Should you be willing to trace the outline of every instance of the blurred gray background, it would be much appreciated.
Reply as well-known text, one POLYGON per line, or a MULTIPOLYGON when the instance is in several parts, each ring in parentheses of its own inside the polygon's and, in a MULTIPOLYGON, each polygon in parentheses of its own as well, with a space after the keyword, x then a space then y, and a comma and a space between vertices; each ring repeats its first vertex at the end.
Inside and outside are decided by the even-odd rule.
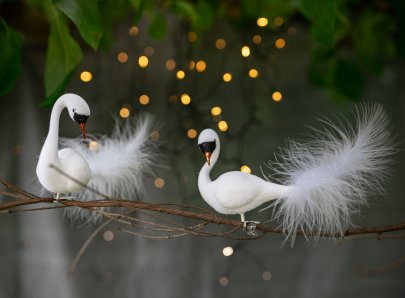
MULTIPOLYGON (((303 138, 309 127, 319 125, 316 119, 319 115, 349 114, 354 103, 333 101, 327 92, 309 84, 307 73, 309 54, 308 32, 297 23, 295 36, 280 31, 287 41, 283 50, 270 50, 265 61, 241 57, 240 50, 246 38, 223 22, 196 40, 192 46, 171 29, 162 41, 153 41, 148 36, 142 22, 139 26, 139 35, 128 35, 129 22, 117 28, 113 48, 106 52, 86 51, 84 59, 65 91, 79 94, 89 103, 92 113, 87 126, 88 133, 110 133, 114 119, 122 106, 130 104, 132 116, 145 111, 154 114, 161 124, 160 135, 164 142, 162 168, 156 168, 156 176, 146 179, 147 191, 141 200, 159 203, 186 203, 208 208, 199 195, 196 183, 199 169, 204 162, 195 139, 188 138, 186 132, 190 127, 199 131, 206 127, 218 129, 210 114, 211 107, 219 105, 230 130, 221 134, 222 154, 213 174, 213 178, 225 171, 239 169, 242 164, 249 165, 253 173, 261 176, 261 169, 285 143, 288 138, 303 138), (203 59, 207 64, 206 72, 187 71, 185 80, 176 80, 174 71, 166 70, 165 63, 169 58, 184 62, 203 59), (149 68, 139 69, 136 59, 151 45, 155 51, 149 58, 149 68), (188 106, 171 102, 169 96, 189 93, 193 103, 188 106), (86 84, 80 80, 80 73, 85 70, 92 71, 93 80, 86 84), (245 75, 252 66, 260 70, 260 77, 254 80, 245 75), (216 38, 227 39, 227 47, 221 51, 214 47, 216 38), (283 93, 283 100, 275 103, 270 96, 275 89, 283 93), (122 51, 128 53, 128 62, 117 62, 117 54, 122 51), (151 101, 143 107, 137 99, 142 94, 147 94, 151 101), (234 80, 225 84, 222 79, 223 72, 231 72, 234 80), (156 177, 164 178, 164 188, 156 188, 153 183, 156 177)), ((80 248, 97 226, 80 225, 64 218, 62 210, 0 215, 0 297, 267 297, 405 297, 405 263, 372 275, 369 270, 379 270, 404 257, 405 240, 358 239, 339 245, 329 240, 322 240, 315 245, 309 245, 299 236, 294 247, 282 246, 283 236, 270 234, 257 241, 236 241, 188 236, 170 240, 152 240, 133 236, 117 231, 117 225, 110 225, 101 230, 86 250, 74 273, 68 274, 67 269, 80 248), (233 256, 225 257, 221 251, 226 245, 234 248, 233 256), (107 230, 113 232, 113 241, 106 241, 102 235, 107 230)), ((36 162, 48 128, 50 109, 38 106, 43 97, 42 79, 46 40, 27 40, 23 50, 23 72, 16 88, 0 101, 1 140, 0 153, 0 177, 36 194, 42 194, 35 175, 36 162)), ((368 78, 362 100, 381 103, 390 115, 399 150, 393 164, 392 175, 385 187, 387 195, 370 197, 370 206, 363 208, 360 215, 353 215, 354 222, 361 226, 376 226, 405 222, 404 178, 405 158, 403 141, 405 136, 403 61, 393 61, 379 78, 368 78)), ((74 137, 81 132, 65 113, 61 117, 60 135, 74 137)), ((263 43, 273 44, 275 36, 264 36, 263 43)), ((253 211, 248 214, 249 218, 264 218, 253 211)))

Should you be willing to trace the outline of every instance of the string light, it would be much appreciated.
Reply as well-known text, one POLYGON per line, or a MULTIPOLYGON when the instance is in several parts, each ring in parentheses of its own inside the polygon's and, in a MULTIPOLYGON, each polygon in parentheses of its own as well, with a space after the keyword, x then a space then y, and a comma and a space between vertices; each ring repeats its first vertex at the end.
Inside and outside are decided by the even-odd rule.
POLYGON ((212 108, 211 111, 212 116, 217 116, 221 114, 222 110, 220 107, 216 106, 212 108))
POLYGON ((172 59, 170 59, 166 61, 166 69, 171 71, 175 69, 176 65, 176 62, 172 59))
POLYGON ((90 82, 92 79, 92 73, 88 71, 83 71, 82 73, 81 71, 80 78, 83 82, 90 82))
POLYGON ((222 120, 218 123, 218 127, 221 132, 226 132, 228 129, 228 125, 226 121, 222 120))
POLYGON ((128 118, 130 115, 130 110, 126 107, 124 107, 120 109, 119 114, 122 118, 128 118))
POLYGON ((92 151, 98 151, 99 147, 99 145, 97 141, 93 140, 92 139, 89 143, 89 149, 92 151))
POLYGON ((165 183, 163 178, 156 178, 154 182, 155 187, 158 188, 163 188, 165 183))
POLYGON ((282 100, 282 93, 278 91, 274 91, 276 92, 273 92, 272 97, 272 99, 276 102, 278 102, 282 100))
POLYGON ((264 27, 268 25, 268 19, 264 17, 261 17, 257 19, 257 25, 260 27, 264 27))
POLYGON ((150 99, 149 98, 147 95, 141 95, 139 98, 139 100, 140 104, 145 105, 147 105, 148 104, 150 99))
POLYGON ((191 100, 191 97, 187 94, 185 93, 181 95, 181 102, 185 105, 186 105, 190 104, 191 100))
POLYGON ((131 26, 129 29, 128 33, 130 34, 128 35, 134 36, 138 35, 139 31, 139 29, 135 26, 131 26))
POLYGON ((268 281, 272 278, 272 274, 268 271, 264 271, 262 274, 262 276, 263 280, 268 281))
POLYGON ((152 46, 149 46, 145 47, 144 51, 147 56, 152 56, 154 53, 154 48, 152 46))
POLYGON ((224 256, 228 256, 227 257, 232 255, 234 251, 232 247, 228 246, 226 247, 224 247, 222 252, 224 256))
POLYGON ((223 39, 217 39, 215 43, 215 47, 220 50, 224 49, 226 46, 226 41, 223 39))
POLYGON ((113 232, 108 230, 109 231, 105 231, 103 234, 103 236, 104 240, 108 242, 113 240, 114 236, 113 232))
POLYGON ((229 280, 226 276, 222 276, 221 278, 220 276, 219 283, 221 286, 227 286, 229 284, 229 280))
POLYGON ((206 62, 202 60, 199 60, 196 64, 196 68, 197 72, 204 72, 206 68, 206 62))
POLYGON ((126 63, 128 60, 128 56, 126 52, 120 52, 119 54, 118 52, 117 58, 120 63, 126 63))
POLYGON ((253 78, 257 78, 259 74, 259 72, 255 69, 250 69, 249 72, 249 77, 253 78))
POLYGON ((250 54, 250 48, 247 46, 243 46, 241 50, 241 53, 243 57, 248 57, 250 54))
POLYGON ((278 27, 282 26, 284 22, 283 18, 279 16, 278 18, 277 16, 274 20, 274 24, 278 27))
POLYGON ((275 43, 275 47, 279 49, 281 49, 285 47, 285 40, 282 38, 280 38, 276 40, 275 43))
POLYGON ((182 70, 178 70, 176 74, 177 79, 178 79, 180 80, 185 78, 185 72, 182 70))
POLYGON ((190 139, 194 139, 197 135, 197 131, 194 129, 190 129, 187 131, 187 135, 190 139))
POLYGON ((140 56, 138 59, 138 63, 141 68, 145 68, 147 67, 149 63, 149 59, 145 56, 140 56))
POLYGON ((195 42, 197 38, 197 34, 194 32, 188 32, 188 38, 190 42, 195 42))
POLYGON ((254 35, 253 38, 253 43, 258 44, 260 44, 262 41, 262 37, 259 35, 254 35))
POLYGON ((223 76, 223 80, 226 82, 230 82, 232 79, 232 75, 229 73, 225 73, 223 76))
POLYGON ((240 169, 240 171, 244 173, 251 174, 251 168, 249 166, 245 165, 243 165, 240 169))
POLYGON ((155 141, 159 140, 160 136, 160 133, 156 130, 154 130, 150 135, 151 139, 154 141, 155 141))

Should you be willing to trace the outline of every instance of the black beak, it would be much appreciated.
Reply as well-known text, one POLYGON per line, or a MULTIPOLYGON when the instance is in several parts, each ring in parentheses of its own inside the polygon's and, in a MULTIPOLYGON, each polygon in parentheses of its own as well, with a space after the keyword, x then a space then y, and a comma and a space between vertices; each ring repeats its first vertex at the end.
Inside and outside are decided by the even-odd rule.
POLYGON ((87 120, 89 116, 85 115, 79 115, 81 114, 74 113, 74 117, 73 117, 76 122, 80 125, 82 132, 83 137, 84 139, 86 138, 85 131, 85 125, 87 120))
POLYGON ((210 165, 210 162, 211 156, 214 151, 216 147, 216 140, 210 142, 206 142, 199 144, 199 147, 202 152, 206 158, 208 165, 210 165))

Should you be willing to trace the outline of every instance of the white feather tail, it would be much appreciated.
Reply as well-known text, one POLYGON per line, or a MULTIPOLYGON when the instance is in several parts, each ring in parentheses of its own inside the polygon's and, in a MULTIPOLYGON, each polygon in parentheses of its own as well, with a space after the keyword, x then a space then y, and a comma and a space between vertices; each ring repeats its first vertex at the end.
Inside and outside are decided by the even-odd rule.
MULTIPOLYGON (((153 174, 152 167, 157 164, 159 157, 158 149, 159 145, 157 141, 152 140, 151 135, 154 128, 154 123, 150 115, 140 115, 135 119, 127 118, 123 123, 116 120, 115 128, 111 136, 103 136, 95 142, 93 141, 87 146, 75 139, 61 139, 62 146, 71 148, 82 155, 88 162, 91 170, 91 178, 86 188, 76 193, 68 194, 71 196, 82 201, 90 201, 110 198, 131 199, 135 200, 144 191, 144 180, 145 174, 153 174)), ((72 208, 68 210, 66 215, 73 220, 86 220, 90 222, 96 221, 101 217, 94 213, 90 213, 85 210, 77 208, 72 208)))
POLYGON ((307 238, 317 240, 322 232, 331 236, 343 235, 344 230, 351 225, 350 214, 362 205, 367 204, 366 196, 370 193, 382 191, 381 184, 386 177, 389 169, 390 156, 394 153, 391 139, 388 119, 381 106, 377 105, 362 105, 355 110, 356 126, 350 126, 347 120, 339 121, 339 127, 327 120, 321 121, 327 126, 322 130, 315 130, 317 136, 307 144, 301 144, 291 140, 288 147, 281 154, 281 159, 277 162, 278 168, 277 172, 281 175, 283 184, 293 186, 291 191, 287 197, 276 202, 275 218, 282 221, 282 226, 287 236, 286 240, 290 239, 293 245, 297 230, 302 230, 307 238))

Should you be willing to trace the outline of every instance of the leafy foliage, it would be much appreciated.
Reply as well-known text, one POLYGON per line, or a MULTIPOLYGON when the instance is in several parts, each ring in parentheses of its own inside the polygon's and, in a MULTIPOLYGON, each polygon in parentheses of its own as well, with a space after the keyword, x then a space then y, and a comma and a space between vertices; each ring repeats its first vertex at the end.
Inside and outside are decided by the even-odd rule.
MULTIPOLYGON (((151 37, 158 39, 163 38, 168 30, 167 14, 172 13, 189 25, 192 30, 198 32, 210 29, 218 18, 227 18, 240 29, 249 28, 260 17, 266 17, 271 20, 280 15, 287 22, 292 19, 304 19, 308 22, 313 49, 312 62, 309 68, 309 77, 315 85, 328 89, 334 98, 340 100, 357 100, 361 98, 364 81, 364 77, 370 74, 379 75, 389 60, 397 56, 405 57, 404 19, 405 7, 404 1, 396 0, 363 1, 359 0, 250 0, 228 1, 202 0, 166 0, 162 1, 144 0, 89 0, 85 1, 75 0, 27 0, 26 6, 40 6, 49 23, 50 28, 45 69, 45 88, 46 98, 42 104, 50 105, 63 91, 72 74, 83 58, 80 40, 72 36, 72 30, 77 30, 84 42, 94 50, 99 48, 107 49, 114 39, 112 32, 115 24, 130 17, 135 25, 145 14, 149 19, 149 32, 151 37)), ((20 74, 20 63, 19 54, 23 40, 20 35, 7 24, 4 20, 0 18, 0 42, 3 46, 0 58, 0 95, 6 94, 13 88, 20 74)))

